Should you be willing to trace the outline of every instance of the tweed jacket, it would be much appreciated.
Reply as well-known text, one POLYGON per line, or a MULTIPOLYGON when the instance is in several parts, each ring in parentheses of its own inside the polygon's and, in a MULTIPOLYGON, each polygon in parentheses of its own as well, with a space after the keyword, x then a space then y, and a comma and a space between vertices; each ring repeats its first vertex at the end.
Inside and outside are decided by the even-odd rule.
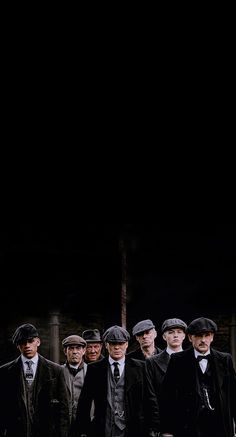
MULTIPOLYGON (((170 361, 161 386, 160 416, 161 418, 161 431, 173 433, 175 437, 193 437, 198 436, 198 419, 201 405, 199 387, 197 383, 197 365, 193 348, 188 349, 171 355, 170 361)), ((220 433, 221 437, 229 437, 233 436, 233 418, 236 419, 236 375, 233 366, 232 358, 230 354, 221 352, 211 348, 211 365, 214 371, 217 402, 219 406, 219 414, 218 418, 222 421, 224 430, 220 433)), ((212 430, 212 435, 219 435, 217 429, 212 430)))
MULTIPOLYGON (((68 393, 66 386, 63 370, 61 366, 44 358, 43 356, 39 355, 38 364, 34 382, 34 412, 33 437, 67 437, 69 428, 69 416, 68 393)), ((23 375, 21 356, 15 360, 5 364, 0 367, 0 437, 26 437, 27 433, 26 428, 27 424, 26 403, 24 396, 22 375, 23 375)))
POLYGON ((82 387, 84 383, 85 376, 87 371, 87 364, 83 361, 83 366, 79 372, 73 377, 70 373, 69 369, 66 363, 62 365, 62 367, 64 371, 66 384, 68 389, 70 401, 69 405, 69 409, 70 421, 72 421, 72 419, 76 414, 78 399, 80 395, 82 387))
MULTIPOLYGON (((105 430, 108 386, 108 374, 109 362, 107 357, 104 359, 88 365, 87 372, 84 383, 78 403, 78 413, 77 417, 78 429, 78 434, 75 436, 78 437, 84 434, 89 437, 96 436, 105 437, 105 430), (90 410, 92 401, 94 401, 94 418, 92 422, 90 420, 90 410)), ((125 364, 125 407, 126 429, 126 437, 143 437, 144 416, 143 412, 144 376, 144 362, 126 357, 125 364)))

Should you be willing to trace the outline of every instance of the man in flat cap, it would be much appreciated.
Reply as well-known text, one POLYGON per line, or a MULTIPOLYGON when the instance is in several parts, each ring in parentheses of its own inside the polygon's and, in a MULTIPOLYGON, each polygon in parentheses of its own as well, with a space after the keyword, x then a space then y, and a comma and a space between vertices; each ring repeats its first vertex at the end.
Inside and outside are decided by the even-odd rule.
POLYGON ((66 383, 69 391, 70 399, 69 410, 70 408, 70 436, 74 436, 74 430, 77 408, 78 401, 84 381, 87 369, 87 364, 83 361, 84 353, 85 355, 86 342, 83 338, 77 335, 70 335, 62 340, 62 344, 64 353, 66 357, 66 363, 62 365, 63 369, 64 367, 66 383))
POLYGON ((85 352, 84 361, 87 363, 93 362, 103 358, 102 351, 103 344, 100 333, 98 329, 88 329, 84 331, 83 330, 82 337, 83 337, 87 344, 85 352))
POLYGON ((108 356, 99 361, 97 361, 88 365, 85 381, 78 403, 78 414, 77 418, 78 426, 78 432, 77 437, 85 436, 90 437, 144 437, 143 422, 143 392, 144 362, 133 359, 126 356, 126 352, 130 336, 126 329, 116 325, 107 329, 103 336, 103 341, 108 352, 108 356), (90 415, 90 410, 92 401, 94 401, 94 418, 91 422, 90 415))
POLYGON ((134 326, 132 330, 132 334, 136 337, 136 339, 139 344, 139 348, 134 351, 128 353, 128 356, 136 359, 143 360, 162 351, 155 344, 155 339, 157 336, 157 334, 154 323, 150 319, 146 319, 139 322, 134 326))
POLYGON ((46 359, 37 352, 40 342, 39 334, 36 328, 32 324, 26 323, 17 328, 12 338, 13 342, 17 347, 21 354, 17 359, 5 364, 0 367, 0 436, 15 437, 68 437, 69 421, 69 413, 68 394, 65 381, 64 372, 60 365, 46 359))
POLYGON ((193 347, 172 355, 165 375, 161 386, 160 405, 160 410, 161 428, 162 436, 187 437, 231 437, 234 435, 233 428, 233 419, 236 420, 236 374, 234 369, 231 354, 220 352, 210 347, 218 327, 213 320, 204 317, 200 317, 192 321, 187 328, 188 337, 193 347))
POLYGON ((145 405, 145 415, 148 431, 148 435, 151 437, 157 436, 160 431, 160 426, 159 403, 161 383, 166 372, 171 354, 182 351, 182 344, 185 338, 187 326, 183 320, 176 318, 172 318, 164 321, 161 329, 163 338, 167 345, 165 349, 158 354, 146 359, 145 365, 146 369, 146 389, 145 396, 146 400, 145 405))

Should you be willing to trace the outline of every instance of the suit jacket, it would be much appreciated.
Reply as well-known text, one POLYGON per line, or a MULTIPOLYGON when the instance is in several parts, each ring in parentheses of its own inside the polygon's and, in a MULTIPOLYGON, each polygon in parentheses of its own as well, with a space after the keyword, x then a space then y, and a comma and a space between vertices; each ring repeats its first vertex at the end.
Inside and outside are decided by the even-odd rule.
POLYGON ((145 419, 146 425, 148 430, 160 431, 160 419, 159 408, 160 390, 161 384, 167 369, 170 358, 170 355, 164 350, 158 354, 146 359, 145 364, 146 369, 145 400, 145 419))
MULTIPOLYGON (((198 436, 197 425, 201 404, 199 388, 197 381, 197 364, 192 347, 184 351, 177 353, 171 355, 170 361, 164 378, 161 387, 160 418, 161 416, 161 431, 173 433, 177 437, 193 437, 198 436)), ((221 437, 229 437, 233 436, 233 426, 232 419, 236 420, 236 375, 233 366, 232 358, 230 354, 211 349, 211 364, 215 378, 215 382, 217 401, 219 408, 217 419, 222 420, 224 428, 220 434, 221 437)), ((212 435, 219 435, 217 428, 214 433, 212 429, 212 435)))
MULTIPOLYGON (((109 362, 107 357, 102 360, 88 365, 87 372, 84 383, 78 403, 78 414, 77 418, 78 428, 78 432, 77 436, 84 434, 88 436, 105 437, 105 429, 107 402, 108 380, 108 374, 109 362), (90 420, 90 414, 91 404, 94 399, 94 418, 92 422, 90 420)), ((126 434, 127 437, 143 437, 143 427, 144 423, 143 406, 143 397, 144 387, 143 383, 144 371, 144 362, 126 358, 125 363, 125 404, 126 434)))
MULTIPOLYGON (((34 381, 34 416, 33 433, 34 437, 67 437, 69 428, 69 417, 68 394, 65 382, 64 373, 61 366, 46 359, 43 356, 39 355, 38 365, 34 381)), ((24 396, 22 374, 22 361, 20 356, 15 360, 5 364, 0 367, 0 437, 26 437, 26 427, 27 423, 26 416, 26 405, 24 396)))

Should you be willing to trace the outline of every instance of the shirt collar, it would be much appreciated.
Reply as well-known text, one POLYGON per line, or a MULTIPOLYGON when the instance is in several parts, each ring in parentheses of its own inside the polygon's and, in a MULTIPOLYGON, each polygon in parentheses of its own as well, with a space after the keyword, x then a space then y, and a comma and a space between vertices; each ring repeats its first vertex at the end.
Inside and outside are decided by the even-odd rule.
POLYGON ((114 362, 118 362, 120 365, 124 365, 125 361, 125 357, 121 358, 123 359, 118 360, 114 360, 114 359, 110 357, 110 354, 108 360, 109 360, 109 364, 112 366, 114 362))
POLYGON ((210 350, 209 350, 204 354, 201 353, 195 349, 194 350, 194 354, 196 359, 199 355, 203 356, 204 355, 205 356, 210 354, 210 350))
POLYGON ((183 351, 182 347, 180 350, 176 351, 172 349, 169 347, 168 348, 167 346, 166 351, 170 356, 173 352, 174 353, 183 351))
POLYGON ((39 357, 38 358, 38 353, 36 353, 36 355, 32 358, 28 358, 23 355, 21 355, 22 363, 25 364, 27 360, 28 361, 32 361, 35 365, 37 365, 39 357))
POLYGON ((67 367, 71 368, 70 367, 75 369, 79 369, 79 370, 83 368, 84 367, 84 363, 82 360, 80 364, 73 365, 73 364, 68 363, 68 360, 66 363, 67 367))

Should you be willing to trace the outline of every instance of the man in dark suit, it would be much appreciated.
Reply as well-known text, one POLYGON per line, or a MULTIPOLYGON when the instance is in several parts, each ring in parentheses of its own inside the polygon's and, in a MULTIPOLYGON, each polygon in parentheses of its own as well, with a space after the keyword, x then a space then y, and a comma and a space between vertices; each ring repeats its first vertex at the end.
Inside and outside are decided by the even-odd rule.
POLYGON ((187 326, 183 320, 175 318, 171 318, 164 321, 161 328, 163 338, 166 342, 167 346, 163 351, 158 354, 146 359, 146 391, 145 414, 149 437, 156 437, 160 430, 159 403, 161 383, 166 372, 171 354, 182 351, 182 344, 185 338, 185 334, 187 326))
POLYGON ((234 435, 233 426, 233 419, 236 420, 236 375, 233 366, 232 358, 230 354, 217 351, 211 347, 215 332, 217 331, 217 326, 213 320, 203 317, 191 321, 187 329, 189 339, 192 344, 191 348, 172 355, 161 387, 160 415, 161 421, 161 431, 163 437, 169 436, 180 437, 231 437, 234 435))
POLYGON ((33 325, 27 323, 18 327, 13 336, 13 342, 22 354, 15 360, 5 364, 0 367, 0 437, 67 437, 69 428, 69 417, 68 394, 65 381, 63 368, 59 365, 48 360, 38 354, 37 350, 40 345, 40 339, 37 330, 33 325))
POLYGON ((157 332, 153 323, 150 319, 146 319, 139 322, 133 327, 132 332, 140 346, 139 348, 127 354, 130 358, 133 358, 145 361, 145 359, 158 353, 162 351, 155 344, 155 340, 157 336, 157 332))
POLYGON ((87 372, 84 383, 78 403, 78 414, 77 418, 78 428, 78 436, 97 437, 143 437, 143 390, 144 362, 129 358, 125 356, 130 336, 128 332, 122 327, 116 325, 111 327, 104 333, 103 338, 109 356, 88 365, 87 372), (92 401, 94 401, 94 417, 92 422, 90 418, 90 412, 92 401))

